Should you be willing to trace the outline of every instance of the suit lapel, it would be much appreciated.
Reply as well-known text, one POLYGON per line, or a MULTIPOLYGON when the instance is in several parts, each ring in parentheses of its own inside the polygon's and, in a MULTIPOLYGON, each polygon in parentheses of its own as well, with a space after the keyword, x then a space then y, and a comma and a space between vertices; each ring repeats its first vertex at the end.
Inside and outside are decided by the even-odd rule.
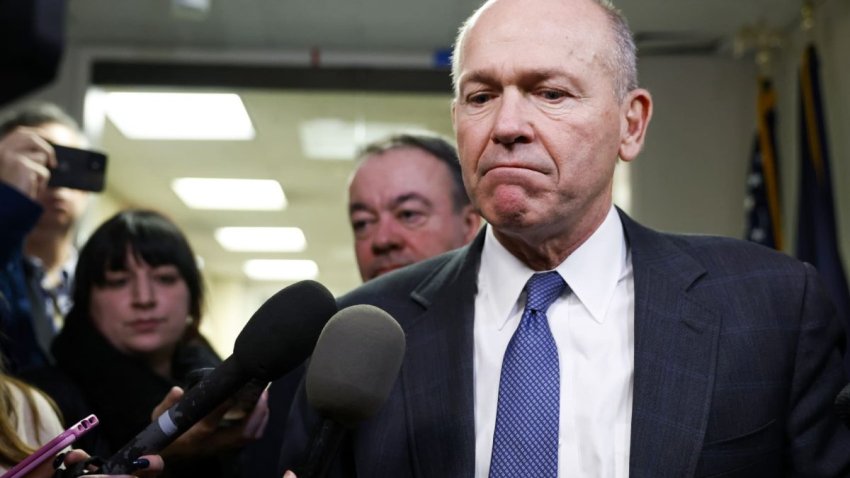
POLYGON ((423 477, 470 476, 474 475, 475 451, 473 343, 474 299, 477 289, 477 276, 484 236, 482 229, 475 241, 432 276, 427 279, 411 294, 411 298, 426 308, 425 312, 407 327, 407 350, 401 373, 405 400, 409 436, 412 446, 415 475, 423 477))
POLYGON ((697 464, 707 423, 713 389, 721 318, 690 295, 689 289, 705 272, 702 266, 664 235, 642 227, 621 213, 632 256, 635 293, 635 308, 634 395, 631 436, 630 477, 692 476, 697 464))

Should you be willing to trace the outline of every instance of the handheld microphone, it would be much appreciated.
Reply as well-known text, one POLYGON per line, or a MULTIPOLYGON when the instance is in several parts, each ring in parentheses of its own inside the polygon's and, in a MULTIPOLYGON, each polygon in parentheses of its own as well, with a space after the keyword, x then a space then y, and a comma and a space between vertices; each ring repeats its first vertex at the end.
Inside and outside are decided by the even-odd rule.
POLYGON ((315 281, 302 281, 281 290, 266 301, 253 315, 236 339, 233 354, 182 396, 180 400, 160 416, 104 463, 99 472, 106 474, 131 474, 133 470, 131 463, 140 456, 159 452, 189 428, 234 394, 250 380, 271 381, 294 369, 308 357, 324 325, 337 310, 334 298, 324 286, 315 281))
POLYGON ((321 414, 323 422, 312 443, 306 463, 296 474, 301 478, 317 478, 325 476, 346 430, 375 414, 387 399, 400 369, 405 349, 404 332, 396 321, 385 311, 370 305, 355 305, 341 310, 333 316, 321 332, 306 373, 306 392, 309 405, 321 414))

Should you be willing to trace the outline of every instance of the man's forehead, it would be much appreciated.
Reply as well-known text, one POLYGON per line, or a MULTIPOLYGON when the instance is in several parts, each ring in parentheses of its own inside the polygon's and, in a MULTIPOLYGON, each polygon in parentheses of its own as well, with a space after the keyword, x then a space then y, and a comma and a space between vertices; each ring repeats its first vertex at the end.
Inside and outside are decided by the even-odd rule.
POLYGON ((456 81, 459 86, 471 78, 476 80, 497 71, 501 74, 525 76, 529 74, 539 76, 544 70, 551 77, 554 73, 568 76, 583 71, 591 66, 606 67, 613 45, 613 38, 608 19, 601 7, 591 0, 582 0, 583 8, 571 10, 564 8, 570 0, 532 0, 526 8, 522 8, 524 4, 511 4, 511 0, 501 0, 481 14, 471 27, 461 45, 456 81), (544 8, 546 4, 556 4, 556 8, 544 8))
MULTIPOLYGON (((531 42, 556 39, 579 43, 602 33, 607 29, 608 19, 602 7, 593 0, 498 0, 487 4, 473 17, 462 44, 464 52, 472 46, 493 46, 514 42, 531 42)), ((542 41, 539 46, 546 46, 542 41)))
POLYGON ((349 189, 350 209, 354 209, 354 204, 369 205, 376 207, 393 207, 405 201, 418 199, 431 202, 439 199, 433 196, 445 195, 447 199, 452 195, 450 174, 446 165, 429 153, 416 148, 408 148, 400 151, 398 156, 388 154, 395 150, 390 150, 379 155, 365 158, 356 171, 349 189), (416 152, 416 154, 405 155, 403 151, 416 152))

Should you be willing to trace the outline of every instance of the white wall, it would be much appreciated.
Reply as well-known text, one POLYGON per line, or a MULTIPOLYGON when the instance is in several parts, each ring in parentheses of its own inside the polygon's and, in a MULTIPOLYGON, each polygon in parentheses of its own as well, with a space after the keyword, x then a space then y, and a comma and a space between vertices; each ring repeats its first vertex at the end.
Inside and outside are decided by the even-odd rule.
POLYGON ((649 226, 669 231, 717 234, 739 237, 743 236, 744 214, 745 177, 755 125, 755 88, 754 69, 748 61, 713 57, 650 57, 640 61, 640 83, 652 93, 654 101, 654 115, 649 128, 645 149, 632 165, 632 212, 634 217, 649 226))

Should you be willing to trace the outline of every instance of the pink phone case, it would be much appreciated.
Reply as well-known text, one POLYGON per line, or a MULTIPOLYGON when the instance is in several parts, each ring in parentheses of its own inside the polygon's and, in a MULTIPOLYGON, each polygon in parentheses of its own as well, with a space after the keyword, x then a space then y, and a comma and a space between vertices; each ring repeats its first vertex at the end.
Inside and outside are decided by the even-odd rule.
POLYGON ((21 478, 48 459, 51 459, 63 449, 96 426, 99 422, 95 415, 90 415, 73 426, 69 428, 46 444, 4 474, 0 478, 21 478))

